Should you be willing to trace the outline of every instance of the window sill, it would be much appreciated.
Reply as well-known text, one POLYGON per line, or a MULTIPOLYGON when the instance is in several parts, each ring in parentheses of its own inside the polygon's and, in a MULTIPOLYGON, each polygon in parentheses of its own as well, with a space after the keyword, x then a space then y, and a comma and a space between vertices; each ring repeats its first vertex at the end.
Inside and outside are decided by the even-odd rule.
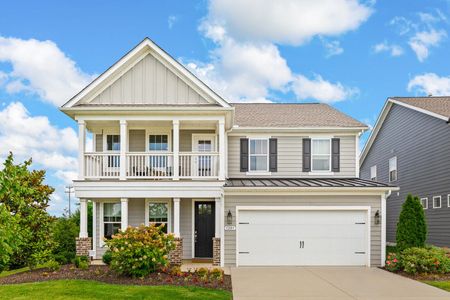
POLYGON ((332 176, 336 174, 334 172, 330 172, 324 171, 325 172, 317 171, 312 171, 314 172, 309 172, 308 175, 321 176, 332 176))
POLYGON ((252 171, 254 172, 246 172, 246 175, 250 175, 251 177, 251 175, 264 176, 272 175, 272 172, 258 172, 252 171))

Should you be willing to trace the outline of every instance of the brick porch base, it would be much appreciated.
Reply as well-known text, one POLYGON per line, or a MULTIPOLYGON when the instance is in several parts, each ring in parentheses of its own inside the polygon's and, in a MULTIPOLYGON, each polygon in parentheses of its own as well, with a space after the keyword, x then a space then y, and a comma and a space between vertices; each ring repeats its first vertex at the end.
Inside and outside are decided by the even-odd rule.
POLYGON ((213 240, 213 265, 216 266, 220 266, 221 262, 221 239, 219 238, 214 237, 213 240))
POLYGON ((92 248, 92 238, 88 237, 84 238, 76 238, 76 255, 79 256, 89 256, 89 250, 93 249, 92 248))
POLYGON ((183 249, 183 245, 182 238, 175 238, 176 246, 176 248, 170 252, 169 257, 170 264, 173 266, 181 266, 182 264, 183 249))

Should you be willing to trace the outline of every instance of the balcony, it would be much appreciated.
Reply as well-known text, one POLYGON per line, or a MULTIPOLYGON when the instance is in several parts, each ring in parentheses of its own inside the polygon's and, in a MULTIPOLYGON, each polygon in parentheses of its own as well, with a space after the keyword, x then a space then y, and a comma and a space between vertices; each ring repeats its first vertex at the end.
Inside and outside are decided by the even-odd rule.
POLYGON ((79 180, 117 179, 122 180, 191 180, 195 179, 214 180, 225 180, 225 132, 223 124, 220 120, 196 121, 184 121, 176 120, 152 122, 148 121, 137 121, 117 120, 113 121, 83 120, 79 122, 79 180), (86 129, 92 133, 92 151, 86 151, 86 129))

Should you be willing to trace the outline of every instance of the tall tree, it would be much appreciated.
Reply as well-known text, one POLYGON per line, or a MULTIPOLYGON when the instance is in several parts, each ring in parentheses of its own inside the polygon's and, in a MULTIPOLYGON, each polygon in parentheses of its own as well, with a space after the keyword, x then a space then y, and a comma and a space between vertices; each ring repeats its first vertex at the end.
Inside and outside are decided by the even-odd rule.
POLYGON ((418 197, 413 197, 410 193, 404 203, 403 202, 402 208, 397 226, 397 232, 396 236, 397 248, 401 251, 407 248, 414 247, 424 247, 426 239, 427 233, 427 227, 426 223, 425 216, 422 205, 418 197))

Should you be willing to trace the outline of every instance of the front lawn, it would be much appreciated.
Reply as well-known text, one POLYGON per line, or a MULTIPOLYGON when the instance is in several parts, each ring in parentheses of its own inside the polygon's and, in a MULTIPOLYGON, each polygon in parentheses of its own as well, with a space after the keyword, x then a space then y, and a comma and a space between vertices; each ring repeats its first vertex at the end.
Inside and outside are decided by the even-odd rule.
POLYGON ((422 281, 425 283, 438 288, 445 290, 450 292, 450 281, 422 281))
POLYGON ((161 299, 231 299, 231 293, 227 291, 208 289, 196 287, 166 286, 148 286, 126 285, 116 285, 84 280, 58 280, 42 282, 7 285, 0 285, 0 299, 28 299, 31 297, 42 300, 49 299, 53 300, 64 299, 152 299, 156 300, 161 299))

